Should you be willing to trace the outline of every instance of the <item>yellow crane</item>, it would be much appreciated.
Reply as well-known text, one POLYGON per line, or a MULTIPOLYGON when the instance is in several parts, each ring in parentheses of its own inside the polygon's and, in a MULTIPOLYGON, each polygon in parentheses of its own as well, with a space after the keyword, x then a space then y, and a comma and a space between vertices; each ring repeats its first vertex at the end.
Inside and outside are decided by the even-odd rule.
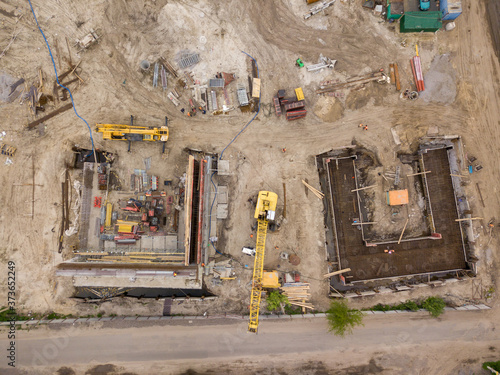
POLYGON ((133 124, 133 117, 132 115, 130 125, 114 124, 96 124, 96 132, 103 133, 103 140, 121 140, 129 142, 129 146, 128 151, 130 151, 130 146, 131 142, 140 141, 163 142, 163 152, 165 148, 165 143, 169 138, 168 120, 165 116, 165 125, 158 127, 137 126, 133 124))
POLYGON ((268 226, 269 221, 274 221, 278 197, 276 193, 265 191, 260 191, 259 193, 254 216, 257 220, 258 225, 257 229, 256 248, 252 284, 250 307, 250 317, 249 321, 248 332, 257 333, 259 312, 261 297, 264 260, 265 250, 265 245, 268 226))

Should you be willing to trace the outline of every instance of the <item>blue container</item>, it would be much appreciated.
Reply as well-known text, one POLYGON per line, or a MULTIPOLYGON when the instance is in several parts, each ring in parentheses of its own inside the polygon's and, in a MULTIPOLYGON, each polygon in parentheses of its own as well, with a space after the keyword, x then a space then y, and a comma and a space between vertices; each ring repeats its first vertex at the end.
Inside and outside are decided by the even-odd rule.
POLYGON ((449 21, 454 20, 462 13, 462 9, 461 0, 441 0, 440 3, 440 10, 442 14, 442 20, 445 21, 449 21))

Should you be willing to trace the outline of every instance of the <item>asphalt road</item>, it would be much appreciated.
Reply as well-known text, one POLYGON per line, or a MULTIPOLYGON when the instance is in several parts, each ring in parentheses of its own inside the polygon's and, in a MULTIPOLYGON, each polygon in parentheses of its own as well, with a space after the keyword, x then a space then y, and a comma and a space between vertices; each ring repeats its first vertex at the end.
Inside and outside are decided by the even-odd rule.
MULTIPOLYGON (((318 318, 267 322, 261 322, 258 336, 246 333, 247 322, 241 321, 226 324, 196 325, 196 321, 184 325, 124 328, 79 328, 72 326, 57 330, 43 328, 29 332, 19 330, 16 346, 18 368, 36 370, 65 366, 80 368, 91 363, 110 363, 123 366, 145 364, 155 362, 178 364, 204 361, 225 363, 236 360, 249 361, 277 357, 291 361, 305 355, 312 357, 335 358, 340 363, 347 364, 361 355, 367 361, 376 354, 389 353, 393 356, 424 353, 421 349, 441 346, 450 350, 453 346, 463 356, 467 357, 465 348, 474 343, 471 354, 488 347, 500 348, 500 338, 495 329, 497 324, 491 322, 492 312, 446 312, 442 319, 433 319, 422 313, 365 317, 365 327, 357 328, 353 335, 342 340, 327 332, 326 320, 318 318)), ((8 343, 3 336, 0 342, 1 349, 7 347, 8 343)), ((5 368, 7 362, 3 359, 0 368, 5 368)))

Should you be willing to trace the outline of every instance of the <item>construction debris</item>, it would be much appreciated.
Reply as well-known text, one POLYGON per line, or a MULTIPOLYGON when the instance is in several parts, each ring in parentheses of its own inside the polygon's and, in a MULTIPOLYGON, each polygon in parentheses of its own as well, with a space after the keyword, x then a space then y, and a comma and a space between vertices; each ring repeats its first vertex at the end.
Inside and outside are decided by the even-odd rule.
POLYGON ((383 72, 383 68, 378 71, 365 76, 350 79, 345 82, 341 83, 333 83, 325 85, 321 85, 315 92, 319 94, 323 94, 341 89, 345 89, 365 84, 370 82, 375 81, 382 83, 386 83, 389 79, 383 72))
POLYGON ((320 199, 323 199, 324 197, 324 193, 323 193, 307 183, 305 180, 302 180, 302 183, 315 195, 320 199))
POLYGON ((50 113, 45 116, 34 121, 28 124, 28 129, 32 129, 36 127, 36 126, 53 117, 72 108, 72 103, 68 103, 50 113))
POLYGON ((180 57, 179 62, 179 67, 182 69, 195 65, 200 61, 200 57, 198 53, 191 53, 187 52, 189 53, 185 53, 180 57))
POLYGON ((2 155, 4 155, 12 157, 15 155, 17 149, 15 148, 16 147, 10 146, 4 143, 0 143, 0 151, 2 155))
POLYGON ((309 12, 304 15, 304 19, 307 19, 316 14, 326 9, 335 3, 335 0, 329 0, 331 1, 326 1, 313 7, 309 9, 309 12))
POLYGON ((293 283, 285 283, 281 288, 280 286, 280 291, 287 297, 290 304, 296 306, 302 307, 303 313, 307 309, 314 310, 314 306, 310 303, 308 301, 311 295, 310 292, 310 284, 302 282, 295 282, 293 283))
POLYGON ((88 48, 97 43, 100 37, 97 33, 97 32, 92 29, 89 30, 91 31, 80 40, 76 38, 76 45, 78 45, 80 49, 79 52, 80 52, 88 48))
POLYGON ((329 58, 325 57, 321 55, 317 64, 307 66, 306 68, 308 72, 311 72, 318 71, 322 69, 327 68, 333 69, 337 61, 338 60, 333 60, 329 58))
POLYGON ((305 108, 305 100, 302 88, 297 88, 295 90, 296 98, 285 98, 285 90, 281 89, 273 99, 274 109, 275 107, 275 112, 278 117, 285 111, 287 121, 290 121, 303 118, 307 115, 307 111, 305 108))

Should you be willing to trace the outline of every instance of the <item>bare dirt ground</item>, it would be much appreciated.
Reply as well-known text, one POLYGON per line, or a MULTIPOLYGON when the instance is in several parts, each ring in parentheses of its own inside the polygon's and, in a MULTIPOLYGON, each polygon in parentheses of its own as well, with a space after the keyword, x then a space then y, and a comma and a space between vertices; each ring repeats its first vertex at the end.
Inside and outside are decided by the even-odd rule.
MULTIPOLYGON (((179 52, 186 49, 200 53, 202 61, 192 70, 200 82, 220 71, 235 72, 245 84, 249 60, 241 51, 245 51, 257 59, 262 80, 262 111, 253 123, 224 153, 232 172, 229 190, 230 206, 229 219, 221 225, 221 250, 232 255, 244 265, 237 268, 239 279, 220 291, 221 298, 213 303, 175 305, 172 313, 240 313, 246 311, 249 300, 248 288, 251 272, 243 267, 252 260, 241 254, 241 247, 251 245, 252 205, 247 201, 263 188, 275 191, 280 196, 278 215, 283 208, 282 183, 287 184, 287 222, 280 231, 269 235, 266 268, 297 269, 313 289, 312 301, 320 311, 328 307, 328 286, 321 276, 327 272, 322 203, 312 195, 306 196, 300 179, 307 178, 312 185, 319 186, 313 155, 350 144, 353 140, 376 153, 382 165, 393 165, 395 148, 390 129, 395 126, 403 142, 400 149, 415 150, 419 138, 437 125, 440 134, 462 134, 468 155, 476 156, 485 169, 471 176, 467 191, 475 216, 500 219, 498 183, 500 177, 499 154, 499 67, 485 19, 486 1, 465 0, 455 31, 432 34, 401 34, 361 7, 358 1, 338 1, 326 13, 315 16, 306 22, 301 18, 307 9, 302 0, 212 3, 208 1, 116 1, 87 3, 78 1, 33 1, 39 21, 53 49, 57 38, 61 54, 67 55, 64 36, 72 41, 85 35, 91 27, 101 29, 103 36, 99 44, 78 55, 72 47, 73 60, 81 59, 82 77, 86 82, 74 95, 78 111, 92 126, 97 122, 125 123, 131 113, 145 123, 162 123, 166 114, 170 119, 169 159, 163 162, 154 146, 138 146, 132 155, 126 156, 126 145, 103 142, 100 135, 93 135, 96 146, 123 155, 124 169, 142 166, 142 158, 152 155, 155 168, 166 162, 173 174, 181 174, 183 160, 185 147, 220 152, 253 115, 236 110, 225 116, 185 117, 166 97, 160 89, 152 90, 151 76, 140 73, 139 64, 144 58, 154 62, 160 55, 174 61, 179 52), (429 101, 402 101, 392 85, 368 84, 364 90, 347 92, 345 98, 320 97, 313 94, 320 81, 363 75, 398 61, 403 88, 410 87, 412 78, 408 60, 414 53, 414 43, 418 43, 425 74, 435 56, 446 54, 456 74, 456 98, 450 105, 429 101), (303 87, 309 112, 305 119, 289 123, 264 109, 278 89, 285 88, 290 96, 292 88, 303 87), (293 66, 298 56, 308 63, 316 63, 320 53, 339 61, 334 70, 312 74, 293 66), (279 260, 278 253, 284 249, 301 257, 301 264, 295 268, 279 260), (370 124, 368 133, 359 129, 358 123, 370 124), (475 183, 480 185, 485 207, 481 203, 475 183)), ((22 311, 70 313, 84 315, 97 310, 67 298, 72 294, 71 279, 55 278, 55 265, 71 256, 69 247, 60 256, 57 252, 61 172, 71 156, 71 145, 90 147, 87 127, 70 111, 46 122, 45 135, 24 129, 30 117, 27 107, 16 102, 0 104, 2 119, 0 130, 8 133, 4 140, 18 148, 13 165, 0 164, 0 182, 3 188, 0 197, 0 258, 3 266, 10 260, 16 261, 18 308, 22 311), (31 188, 12 183, 31 183, 31 157, 35 159, 36 186, 34 219, 24 215, 31 212, 31 188)), ((1 0, 0 51, 5 47, 13 34, 18 36, 0 61, 0 71, 33 83, 41 68, 49 83, 55 78, 45 45, 26 3, 1 0)), ((491 242, 478 222, 474 223, 478 238, 479 275, 485 288, 496 285, 499 229, 495 228, 491 242)), ((461 303, 471 299, 471 283, 466 282, 432 291, 422 290, 352 300, 356 307, 367 307, 377 303, 393 303, 434 293, 448 296, 461 303)), ((105 303, 100 307, 105 313, 157 315, 162 301, 118 301, 105 303)), ((6 271, 0 273, 0 301, 6 301, 6 271)))

